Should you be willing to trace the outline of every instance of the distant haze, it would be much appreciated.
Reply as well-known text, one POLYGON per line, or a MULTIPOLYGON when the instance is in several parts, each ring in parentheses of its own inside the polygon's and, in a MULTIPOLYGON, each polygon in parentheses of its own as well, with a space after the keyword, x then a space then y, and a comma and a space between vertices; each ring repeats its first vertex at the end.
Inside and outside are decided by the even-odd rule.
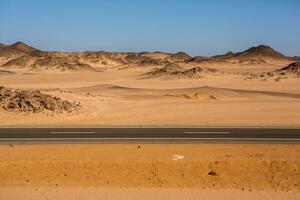
POLYGON ((287 55, 294 56, 300 56, 300 28, 299 24, 300 16, 300 0, 253 0, 249 1, 233 0, 175 0, 128 0, 91 0, 87 1, 55 0, 48 1, 30 0, 0 0, 0 43, 10 44, 16 41, 23 41, 41 50, 74 51, 95 50, 118 51, 157 51, 176 52, 183 51, 193 55, 212 55, 223 54, 229 51, 241 51, 251 46, 262 44, 270 45, 275 49, 287 55))

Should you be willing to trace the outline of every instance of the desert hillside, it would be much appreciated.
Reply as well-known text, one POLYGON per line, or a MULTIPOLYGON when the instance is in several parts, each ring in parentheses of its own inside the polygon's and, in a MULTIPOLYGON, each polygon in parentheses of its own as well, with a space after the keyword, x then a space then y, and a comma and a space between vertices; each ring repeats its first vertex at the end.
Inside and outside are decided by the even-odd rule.
POLYGON ((214 56, 213 58, 222 59, 231 62, 236 62, 250 64, 254 64, 261 63, 261 64, 265 63, 274 64, 283 63, 287 63, 293 60, 293 58, 288 57, 266 45, 260 45, 256 47, 252 47, 245 51, 236 53, 231 52, 231 51, 223 55, 214 56))
POLYGON ((108 67, 116 67, 120 69, 126 69, 134 67, 158 67, 172 64, 182 67, 216 67, 241 65, 251 67, 252 65, 281 66, 297 61, 297 57, 289 57, 284 55, 265 45, 250 48, 246 51, 235 53, 231 52, 231 51, 223 55, 211 56, 213 57, 198 56, 192 57, 184 52, 173 53, 157 52, 143 52, 139 53, 129 52, 107 52, 103 51, 89 52, 46 52, 30 46, 22 42, 18 42, 11 45, 0 44, 0 67, 6 70, 41 71, 85 71, 89 70, 93 71, 102 70, 108 67))

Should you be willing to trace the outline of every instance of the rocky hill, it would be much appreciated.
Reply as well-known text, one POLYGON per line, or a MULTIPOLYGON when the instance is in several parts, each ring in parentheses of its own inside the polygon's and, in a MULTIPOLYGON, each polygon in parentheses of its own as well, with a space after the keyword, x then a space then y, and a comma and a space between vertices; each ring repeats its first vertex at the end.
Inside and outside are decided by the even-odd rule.
POLYGON ((31 69, 37 71, 84 71, 88 70, 95 71, 96 71, 94 68, 87 64, 81 62, 77 59, 72 57, 47 57, 45 58, 41 58, 37 60, 30 66, 31 69))
POLYGON ((9 61, 2 65, 2 67, 6 69, 10 69, 15 67, 16 68, 23 69, 28 68, 39 58, 28 55, 23 55, 14 59, 9 60, 9 61))
POLYGON ((78 103, 66 101, 59 98, 41 92, 37 90, 19 90, 15 89, 7 88, 0 86, 0 109, 13 112, 34 113, 50 112, 57 113, 70 113, 78 111, 81 107, 78 103))
POLYGON ((202 78, 208 75, 220 75, 224 73, 222 72, 221 72, 216 69, 204 67, 195 67, 188 69, 183 68, 175 65, 174 64, 172 65, 168 65, 164 67, 160 68, 156 68, 145 74, 147 78, 160 77, 169 77, 177 79, 197 79, 202 78))
POLYGON ((45 57, 38 57, 26 55, 23 55, 23 56, 13 59, 2 65, 3 68, 7 70, 21 69, 25 70, 36 71, 62 71, 60 72, 67 71, 85 71, 89 70, 93 71, 97 71, 97 70, 89 65, 82 62, 78 58, 70 56, 60 57, 53 56, 45 57))
POLYGON ((218 55, 210 57, 212 58, 221 58, 225 59, 231 57, 235 55, 235 53, 231 51, 227 52, 227 53, 223 55, 218 55))
POLYGON ((257 74, 251 74, 249 75, 244 79, 249 80, 254 79, 258 79, 262 81, 272 80, 279 81, 284 79, 293 78, 300 78, 300 62, 296 62, 288 65, 287 66, 280 69, 268 72, 261 73, 257 74))
POLYGON ((172 73, 180 71, 184 71, 184 68, 178 66, 174 64, 171 63, 163 67, 159 68, 155 68, 149 72, 145 74, 145 75, 149 77, 149 78, 154 77, 170 76, 172 73))
POLYGON ((271 46, 264 45, 260 45, 256 47, 252 47, 242 52, 235 53, 231 52, 229 52, 223 55, 213 56, 212 58, 218 59, 222 59, 227 61, 234 62, 249 64, 260 64, 267 63, 271 64, 276 63, 274 64, 281 63, 287 63, 292 61, 293 59, 287 56, 286 56, 270 47, 271 46))
POLYGON ((291 64, 290 64, 287 66, 275 71, 276 72, 283 74, 283 73, 286 74, 290 74, 300 76, 300 62, 296 62, 291 64))
POLYGON ((184 52, 180 52, 178 53, 172 54, 167 57, 167 58, 169 61, 180 62, 187 62, 191 60, 192 58, 191 56, 184 52))
POLYGON ((17 42, 11 45, 5 45, 1 44, 2 47, 0 49, 0 66, 14 59, 16 59, 26 55, 30 56, 36 52, 40 52, 40 50, 34 48, 29 46, 24 43, 20 42, 17 42))
POLYGON ((8 49, 11 49, 18 50, 24 53, 29 54, 35 51, 36 51, 38 50, 22 42, 17 42, 13 44, 5 47, 8 49))
POLYGON ((212 75, 223 74, 216 69, 204 67, 193 67, 193 68, 182 71, 176 71, 172 73, 171 72, 171 77, 172 76, 179 79, 197 79, 202 78, 208 75, 212 75))

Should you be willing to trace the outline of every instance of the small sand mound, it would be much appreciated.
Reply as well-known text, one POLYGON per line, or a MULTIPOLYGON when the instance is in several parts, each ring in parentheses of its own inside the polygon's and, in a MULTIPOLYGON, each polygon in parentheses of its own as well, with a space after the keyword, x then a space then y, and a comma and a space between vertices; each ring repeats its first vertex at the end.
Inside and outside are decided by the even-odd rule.
POLYGON ((29 91, 11 89, 0 86, 0 109, 10 111, 21 112, 34 113, 38 113, 46 111, 57 113, 69 113, 77 111, 80 109, 79 103, 71 103, 67 101, 61 99, 47 94, 44 94, 37 90, 29 91))

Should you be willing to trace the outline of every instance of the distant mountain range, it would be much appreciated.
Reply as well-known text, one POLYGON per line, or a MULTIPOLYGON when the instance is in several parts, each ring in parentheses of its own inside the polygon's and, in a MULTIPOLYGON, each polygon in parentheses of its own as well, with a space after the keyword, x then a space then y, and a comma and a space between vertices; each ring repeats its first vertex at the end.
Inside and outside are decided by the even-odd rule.
POLYGON ((210 57, 200 56, 192 57, 184 52, 174 53, 176 54, 161 52, 143 52, 139 53, 125 52, 107 52, 103 51, 89 52, 48 52, 37 49, 22 42, 17 42, 11 45, 0 44, 0 64, 1 68, 9 69, 12 68, 20 68, 30 70, 47 70, 70 71, 93 70, 103 66, 116 66, 120 67, 143 66, 164 66, 174 64, 181 66, 184 65, 189 65, 193 66, 201 64, 206 65, 226 64, 259 65, 271 64, 276 65, 288 64, 300 59, 298 57, 288 57, 266 45, 261 45, 256 47, 252 47, 244 51, 235 53, 231 51, 223 55, 218 55, 210 57))

